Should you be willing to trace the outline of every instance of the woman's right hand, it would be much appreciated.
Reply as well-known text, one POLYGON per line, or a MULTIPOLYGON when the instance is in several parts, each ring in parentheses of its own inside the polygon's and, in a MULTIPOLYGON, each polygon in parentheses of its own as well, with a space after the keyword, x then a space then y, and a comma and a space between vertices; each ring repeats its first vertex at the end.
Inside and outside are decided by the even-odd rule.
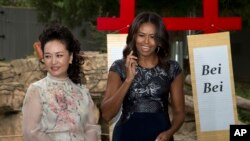
POLYGON ((138 65, 137 62, 138 57, 137 59, 137 57, 133 55, 133 51, 129 52, 131 53, 126 57, 125 68, 126 66, 126 77, 127 75, 126 80, 128 82, 132 82, 136 74, 136 66, 138 65))

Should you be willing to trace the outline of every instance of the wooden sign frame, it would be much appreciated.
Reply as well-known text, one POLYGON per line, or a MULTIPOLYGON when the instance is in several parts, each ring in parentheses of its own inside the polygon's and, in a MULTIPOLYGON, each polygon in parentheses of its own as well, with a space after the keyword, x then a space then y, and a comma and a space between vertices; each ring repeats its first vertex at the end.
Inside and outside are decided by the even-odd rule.
POLYGON ((229 141, 229 129, 231 124, 235 124, 239 123, 238 120, 236 100, 234 84, 233 70, 232 68, 230 42, 229 32, 220 32, 222 33, 217 33, 197 35, 190 35, 187 37, 188 41, 188 45, 190 66, 192 86, 194 106, 196 126, 197 137, 199 141, 229 141))

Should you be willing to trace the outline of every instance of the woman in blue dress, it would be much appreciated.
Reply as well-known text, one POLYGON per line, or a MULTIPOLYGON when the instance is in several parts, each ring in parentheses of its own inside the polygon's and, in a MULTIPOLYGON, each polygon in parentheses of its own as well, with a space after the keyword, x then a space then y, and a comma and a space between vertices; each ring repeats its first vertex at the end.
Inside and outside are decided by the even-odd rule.
POLYGON ((101 106, 103 118, 108 121, 112 120, 118 113, 122 106, 122 113, 114 128, 113 135, 113 141, 173 141, 173 135, 181 126, 184 120, 185 114, 185 109, 183 89, 183 79, 182 70, 178 63, 175 61, 170 60, 170 52, 169 35, 161 18, 158 14, 151 12, 143 12, 136 17, 129 29, 125 48, 123 51, 123 58, 115 61, 111 66, 109 71, 106 91, 101 106), (172 120, 169 119, 168 105, 170 104, 172 108, 172 120))

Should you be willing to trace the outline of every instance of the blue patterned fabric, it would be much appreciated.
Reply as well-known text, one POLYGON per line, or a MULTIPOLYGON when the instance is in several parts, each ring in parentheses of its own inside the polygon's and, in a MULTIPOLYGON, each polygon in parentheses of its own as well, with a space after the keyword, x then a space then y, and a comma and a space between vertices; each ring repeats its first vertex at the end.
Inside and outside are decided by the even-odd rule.
MULTIPOLYGON (((149 140, 142 140, 145 141, 151 141, 149 137, 154 138, 162 131, 166 130, 171 127, 168 112, 168 100, 170 88, 172 82, 178 74, 180 74, 182 70, 178 63, 174 61, 169 61, 170 66, 168 71, 166 71, 158 65, 153 68, 144 68, 139 65, 136 68, 136 75, 134 80, 123 101, 122 114, 115 127, 114 132, 114 136, 113 141, 124 141, 124 135, 133 137, 136 132, 136 139, 130 138, 129 141, 138 141, 137 139, 141 136, 149 140), (142 128, 138 133, 131 129, 136 129, 142 124, 142 128), (158 121, 153 126, 149 125, 148 121, 154 122, 158 121), (144 119, 136 117, 142 115, 140 114, 146 114, 144 119), (147 134, 145 131, 148 127, 149 126, 150 130, 147 134), (131 119, 134 122, 131 125, 131 119), (162 125, 165 125, 163 129, 162 125)), ((126 78, 125 65, 125 61, 121 59, 116 61, 110 66, 110 71, 117 72, 123 82, 126 78)))

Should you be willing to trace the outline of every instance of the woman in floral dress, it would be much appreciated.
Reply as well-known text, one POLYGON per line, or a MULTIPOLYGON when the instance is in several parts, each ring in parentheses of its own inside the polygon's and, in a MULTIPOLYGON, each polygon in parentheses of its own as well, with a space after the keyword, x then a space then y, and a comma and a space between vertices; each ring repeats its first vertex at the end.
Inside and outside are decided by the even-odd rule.
POLYGON ((97 123, 97 118, 94 112, 95 107, 89 92, 85 86, 81 84, 81 65, 84 59, 79 55, 80 49, 80 45, 71 32, 67 27, 57 24, 52 24, 43 31, 39 38, 41 45, 41 49, 43 53, 43 61, 48 72, 46 77, 38 81, 33 83, 28 87, 23 106, 23 133, 25 141, 97 141, 100 134, 100 127, 97 123))

